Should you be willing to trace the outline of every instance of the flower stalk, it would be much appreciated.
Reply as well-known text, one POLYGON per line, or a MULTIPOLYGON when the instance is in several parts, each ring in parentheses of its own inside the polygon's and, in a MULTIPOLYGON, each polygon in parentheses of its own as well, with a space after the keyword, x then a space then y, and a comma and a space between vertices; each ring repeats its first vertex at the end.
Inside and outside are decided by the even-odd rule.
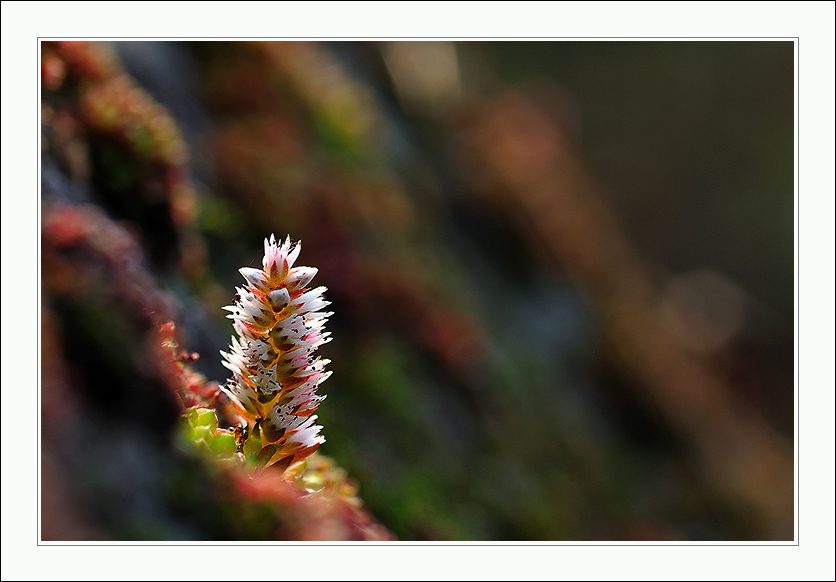
POLYGON ((316 394, 319 384, 331 375, 324 370, 329 361, 314 355, 315 350, 330 339, 324 328, 325 320, 333 313, 321 311, 330 303, 323 298, 324 287, 306 289, 318 270, 313 267, 293 267, 301 249, 301 242, 294 243, 288 238, 279 244, 272 235, 264 244, 263 269, 244 267, 239 270, 248 284, 238 288, 234 303, 223 308, 228 311, 238 337, 232 336, 229 353, 221 351, 224 366, 234 375, 222 389, 244 422, 239 431, 239 448, 245 455, 253 455, 259 467, 275 466, 281 470, 305 458, 315 451, 325 439, 313 413, 325 396, 316 394))

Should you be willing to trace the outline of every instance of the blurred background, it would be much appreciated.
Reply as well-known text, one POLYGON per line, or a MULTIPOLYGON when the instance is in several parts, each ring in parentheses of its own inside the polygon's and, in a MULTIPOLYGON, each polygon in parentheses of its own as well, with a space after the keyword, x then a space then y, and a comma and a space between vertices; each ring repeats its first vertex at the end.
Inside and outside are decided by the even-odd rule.
POLYGON ((303 240, 299 263, 320 269, 315 282, 327 286, 333 341, 320 349, 334 375, 319 389, 329 396, 317 410, 327 441, 319 450, 350 475, 368 512, 400 540, 793 540, 794 331, 793 234, 794 47, 792 42, 44 42, 41 47, 42 128, 41 506, 42 539, 250 539, 274 534, 258 528, 259 512, 231 516, 208 468, 192 469, 172 441, 178 410, 152 346, 159 323, 174 320, 181 348, 201 355, 192 365, 212 383, 228 378, 218 355, 233 331, 224 311, 242 280, 236 269, 260 264, 266 235, 303 240), (185 499, 176 482, 202 494, 185 499), (229 530, 236 519, 257 525, 229 530))

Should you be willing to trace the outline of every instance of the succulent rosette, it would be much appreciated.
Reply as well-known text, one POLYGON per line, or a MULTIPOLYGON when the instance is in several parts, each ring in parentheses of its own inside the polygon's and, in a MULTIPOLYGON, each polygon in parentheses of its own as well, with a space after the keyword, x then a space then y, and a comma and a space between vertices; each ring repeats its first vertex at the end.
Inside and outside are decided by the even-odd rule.
POLYGON ((264 244, 263 270, 246 267, 239 269, 248 284, 238 289, 233 305, 226 306, 238 337, 232 336, 229 353, 221 351, 224 366, 234 375, 222 389, 227 394, 240 417, 248 424, 242 438, 258 443, 257 465, 286 467, 305 458, 316 450, 325 439, 313 413, 325 396, 316 394, 319 385, 332 373, 324 370, 329 361, 314 355, 317 348, 331 339, 323 326, 332 313, 322 311, 330 303, 323 298, 324 287, 306 289, 318 270, 311 267, 293 267, 301 249, 301 242, 293 243, 289 237, 281 244, 272 235, 264 244))

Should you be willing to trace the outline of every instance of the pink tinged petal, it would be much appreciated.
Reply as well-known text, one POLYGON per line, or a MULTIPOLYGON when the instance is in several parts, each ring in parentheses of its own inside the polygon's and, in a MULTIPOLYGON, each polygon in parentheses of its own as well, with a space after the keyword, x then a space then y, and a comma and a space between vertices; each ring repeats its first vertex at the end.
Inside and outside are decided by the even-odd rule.
POLYGON ((236 288, 239 298, 238 303, 244 308, 256 308, 265 311, 269 310, 268 300, 262 295, 257 294, 247 289, 236 288))
POLYGON ((269 328, 273 326, 273 319, 271 315, 260 310, 251 309, 244 312, 238 317, 263 328, 269 328))
POLYGON ((245 327, 239 320, 235 320, 233 323, 234 330, 238 333, 239 336, 244 337, 249 335, 245 327))
POLYGON ((311 299, 321 297, 322 293, 327 290, 325 287, 317 287, 317 288, 307 291, 292 301, 294 305, 299 305, 311 299))
POLYGON ((268 280, 266 275, 263 270, 248 267, 244 267, 238 270, 250 284, 256 288, 263 291, 269 288, 268 280))
POLYGON ((330 370, 327 372, 319 372, 307 377, 303 383, 292 391, 291 393, 297 396, 303 394, 308 393, 313 394, 321 383, 325 381, 331 374, 330 370))
POLYGON ((301 430, 305 430, 305 428, 313 424, 313 421, 310 416, 300 416, 293 414, 288 421, 289 425, 289 431, 296 432, 301 430))
MULTIPOLYGON (((299 255, 301 250, 301 241, 297 241, 291 250, 287 254, 286 262, 288 270, 292 267, 299 255)), ((287 243, 290 246, 290 239, 288 236, 287 243)))
POLYGON ((317 436, 322 427, 315 424, 316 415, 313 415, 308 417, 304 425, 300 427, 289 435, 288 440, 289 442, 298 444, 307 445, 313 444, 317 442, 321 443, 326 441, 323 436, 317 436))
POLYGON ((291 307, 299 314, 303 314, 320 309, 330 304, 330 302, 326 301, 322 298, 322 293, 327 289, 324 287, 318 287, 318 288, 305 292, 292 302, 291 307))
POLYGON ((326 372, 322 372, 321 371, 322 375, 317 381, 317 385, 321 384, 323 382, 329 378, 332 374, 332 371, 328 371, 326 372))
POLYGON ((331 303, 320 298, 314 298, 307 301, 303 304, 298 307, 297 313, 307 313, 314 310, 323 308, 331 303))
POLYGON ((264 335, 265 331, 258 327, 249 324, 239 319, 236 319, 233 324, 235 330, 243 337, 248 337, 256 339, 264 335))
POLYGON ((331 341, 330 332, 321 333, 320 331, 316 330, 311 332, 301 340, 300 345, 307 345, 311 350, 331 341))
POLYGON ((263 261, 264 272, 270 277, 278 276, 279 267, 280 249, 276 243, 275 238, 272 234, 269 240, 265 239, 265 255, 263 261))
POLYGON ((283 400, 286 399, 289 401, 297 401, 302 402, 316 390, 316 383, 308 381, 289 391, 283 396, 283 400))
POLYGON ((292 376, 299 378, 305 378, 309 377, 319 371, 312 366, 305 366, 299 368, 293 372, 292 376))
POLYGON ((242 409, 251 415, 256 416, 258 412, 257 405, 252 391, 246 388, 242 388, 240 384, 236 383, 231 385, 223 386, 222 385, 221 390, 242 409))
POLYGON ((269 239, 265 238, 264 245, 264 253, 266 257, 271 255, 275 257, 278 253, 278 247, 276 243, 274 234, 271 234, 269 239))
POLYGON ((233 313, 231 318, 243 320, 249 323, 263 328, 272 327, 273 323, 273 312, 255 296, 250 293, 247 297, 242 295, 239 305, 239 313, 233 313))
POLYGON ((242 374, 244 368, 243 364, 232 360, 234 359, 226 353, 222 352, 221 353, 226 359, 221 362, 221 364, 235 374, 242 374))
POLYGON ((310 353, 310 349, 305 346, 298 346, 300 347, 295 347, 288 351, 282 354, 279 359, 280 362, 290 362, 301 358, 305 358, 306 355, 310 353))
POLYGON ((316 411, 318 407, 320 400, 315 398, 303 405, 298 409, 297 414, 302 416, 309 415, 316 411))
POLYGON ((313 278, 318 273, 318 269, 311 267, 298 267, 291 270, 284 282, 284 283, 289 289, 294 290, 301 289, 308 285, 313 278))
POLYGON ((285 240, 281 246, 281 252, 282 254, 286 259, 294 244, 289 235, 288 235, 285 240))
POLYGON ((269 329, 269 324, 266 322, 257 320, 244 314, 239 316, 234 316, 234 319, 241 322, 251 333, 249 335, 256 337, 260 336, 269 329))
POLYGON ((231 319, 236 319, 241 312, 241 308, 236 305, 232 305, 228 306, 225 306, 221 309, 231 312, 224 317, 231 319))
POLYGON ((298 399, 299 405, 296 414, 302 416, 310 415, 326 397, 325 395, 305 394, 298 399))
POLYGON ((328 317, 332 316, 334 312, 310 312, 305 314, 308 322, 311 325, 315 325, 322 329, 328 317))
POLYGON ((260 325, 272 325, 272 314, 255 305, 243 305, 239 317, 254 321, 260 325))
POLYGON ((220 353, 224 359, 221 364, 234 372, 241 372, 236 366, 232 366, 229 362, 230 356, 227 352, 220 351, 220 353))

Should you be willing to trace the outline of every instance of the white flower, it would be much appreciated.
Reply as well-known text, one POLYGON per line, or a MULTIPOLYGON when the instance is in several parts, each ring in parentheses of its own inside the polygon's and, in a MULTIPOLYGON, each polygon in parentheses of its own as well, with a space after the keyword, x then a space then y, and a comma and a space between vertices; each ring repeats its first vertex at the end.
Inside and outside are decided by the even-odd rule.
POLYGON ((307 457, 325 441, 312 414, 325 396, 316 394, 317 387, 332 374, 323 370, 329 361, 313 356, 316 348, 330 340, 329 333, 324 331, 325 320, 332 314, 321 310, 330 303, 323 298, 324 286, 307 291, 306 287, 317 273, 317 269, 309 267, 293 267, 301 249, 301 242, 293 244, 289 237, 280 245, 273 235, 265 240, 263 270, 246 267, 239 269, 248 285, 236 289, 236 299, 232 305, 224 307, 238 336, 231 339, 229 353, 221 351, 224 366, 234 374, 223 389, 241 417, 255 428, 260 428, 262 445, 276 451, 267 458, 266 466, 281 462, 286 466, 307 457))

